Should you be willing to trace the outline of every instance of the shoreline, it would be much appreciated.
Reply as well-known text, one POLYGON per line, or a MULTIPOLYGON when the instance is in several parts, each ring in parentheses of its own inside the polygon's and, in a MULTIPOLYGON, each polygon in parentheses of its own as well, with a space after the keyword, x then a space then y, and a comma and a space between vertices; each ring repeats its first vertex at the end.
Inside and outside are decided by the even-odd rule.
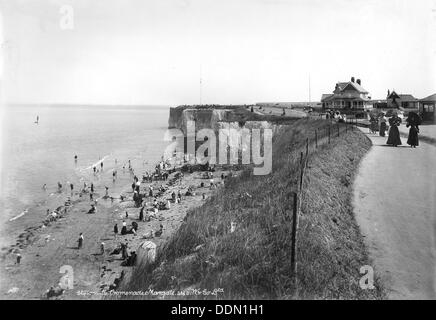
MULTIPOLYGON (((71 204, 57 207, 58 217, 55 221, 32 225, 21 230, 16 238, 16 242, 2 248, 1 256, 0 295, 1 299, 44 299, 46 290, 57 286, 62 276, 59 269, 63 266, 72 265, 74 272, 74 290, 65 290, 59 299, 82 299, 91 297, 77 295, 77 291, 89 291, 98 292, 113 288, 118 279, 129 274, 130 267, 121 266, 120 254, 111 255, 122 240, 128 242, 128 252, 134 251, 145 241, 150 232, 158 230, 161 223, 163 227, 162 236, 153 238, 158 246, 168 239, 178 228, 189 210, 203 203, 202 194, 209 196, 214 190, 207 187, 201 188, 199 183, 203 182, 209 186, 209 180, 202 180, 198 171, 181 174, 183 167, 175 168, 166 181, 159 180, 141 184, 140 193, 148 195, 148 188, 151 184, 156 191, 163 185, 167 191, 156 194, 157 201, 171 199, 171 192, 180 190, 184 196, 188 187, 192 187, 194 195, 184 197, 180 204, 171 203, 171 209, 161 210, 147 222, 138 221, 140 207, 135 207, 132 190, 130 184, 134 177, 130 172, 120 188, 121 192, 126 198, 122 201, 103 197, 104 187, 100 185, 94 194, 98 200, 96 214, 86 214, 90 206, 89 193, 79 196, 76 192, 71 198, 71 204), (123 219, 130 228, 133 221, 139 225, 137 235, 129 234, 114 239, 113 227, 116 222, 121 230, 123 219), (85 238, 83 249, 77 250, 77 240, 80 232, 83 232, 85 238), (20 264, 16 264, 16 253, 20 253, 22 258, 20 264), (105 242, 105 254, 101 255, 100 243, 105 242), (129 217, 124 218, 127 210, 129 217)), ((146 207, 150 208, 152 198, 145 196, 146 207)), ((216 176, 222 173, 217 171, 216 176)))

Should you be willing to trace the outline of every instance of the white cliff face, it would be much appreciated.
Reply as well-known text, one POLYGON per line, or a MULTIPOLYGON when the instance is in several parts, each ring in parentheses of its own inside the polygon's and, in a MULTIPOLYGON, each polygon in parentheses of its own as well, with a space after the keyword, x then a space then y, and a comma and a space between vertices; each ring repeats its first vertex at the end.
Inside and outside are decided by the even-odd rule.
POLYGON ((272 136, 280 129, 281 125, 277 125, 266 121, 248 121, 243 124, 236 122, 218 122, 217 135, 220 141, 224 138, 227 142, 230 156, 230 159, 237 159, 240 151, 247 154, 252 154, 252 148, 256 146, 253 140, 256 136, 260 138, 259 145, 257 145, 263 149, 263 145, 264 139, 261 138, 265 131, 266 130, 271 130, 272 136), (261 133, 261 135, 257 134, 261 133))
POLYGON ((226 164, 228 159, 230 164, 237 164, 241 159, 244 164, 251 163, 254 156, 254 151, 259 156, 265 152, 265 143, 272 144, 271 140, 274 135, 282 125, 275 124, 267 121, 230 121, 231 115, 234 120, 233 110, 229 109, 200 109, 190 108, 184 109, 178 108, 172 108, 170 112, 169 127, 181 130, 186 136, 189 122, 195 123, 197 160, 204 158, 204 154, 198 148, 205 142, 198 132, 203 129, 209 129, 209 133, 201 132, 209 137, 208 139, 212 138, 216 143, 216 151, 217 162, 221 164, 226 164), (269 141, 265 140, 265 131, 270 130, 269 141), (229 159, 224 155, 228 153, 229 159), (222 157, 226 158, 224 163, 222 157))
POLYGON ((183 110, 175 108, 170 108, 169 128, 176 128, 182 130, 186 135, 187 129, 187 125, 189 121, 195 122, 195 131, 197 132, 202 129, 208 129, 217 130, 217 123, 221 121, 225 121, 232 111, 233 110, 227 109, 200 109, 188 108, 183 110))

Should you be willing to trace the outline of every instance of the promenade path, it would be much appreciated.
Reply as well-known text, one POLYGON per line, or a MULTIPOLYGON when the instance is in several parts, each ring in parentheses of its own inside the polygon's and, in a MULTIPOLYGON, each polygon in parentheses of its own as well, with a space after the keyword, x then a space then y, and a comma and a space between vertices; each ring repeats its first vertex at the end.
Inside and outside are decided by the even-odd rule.
POLYGON ((372 142, 373 146, 361 162, 354 184, 354 197, 353 202, 356 218, 370 252, 376 275, 380 276, 382 281, 389 292, 388 299, 436 299, 435 285, 436 279, 436 270, 435 265, 436 249, 436 169, 435 165, 436 155, 436 146, 421 142, 419 147, 413 149, 406 144, 407 139, 401 138, 404 145, 397 147, 385 146, 387 137, 380 137, 374 134, 369 134, 367 128, 360 128, 372 142))

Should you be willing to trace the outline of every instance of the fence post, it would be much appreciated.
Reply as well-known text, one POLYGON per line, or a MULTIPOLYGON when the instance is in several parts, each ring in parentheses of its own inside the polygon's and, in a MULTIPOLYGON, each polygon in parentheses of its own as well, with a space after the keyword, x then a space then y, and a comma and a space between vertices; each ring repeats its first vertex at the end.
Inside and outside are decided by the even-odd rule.
POLYGON ((300 190, 302 185, 303 179, 303 170, 304 162, 303 158, 304 158, 303 152, 301 152, 300 157, 300 175, 299 186, 299 190, 300 190))
POLYGON ((318 148, 318 134, 317 133, 318 129, 316 129, 315 132, 315 147, 318 148))
POLYGON ((292 228, 291 259, 291 273, 294 278, 295 284, 296 282, 296 274, 297 270, 296 257, 297 237, 298 211, 298 207, 297 205, 298 197, 296 192, 294 192, 293 197, 293 213, 292 228))
POLYGON ((307 138, 306 141, 306 158, 308 156, 309 148, 309 138, 307 138))

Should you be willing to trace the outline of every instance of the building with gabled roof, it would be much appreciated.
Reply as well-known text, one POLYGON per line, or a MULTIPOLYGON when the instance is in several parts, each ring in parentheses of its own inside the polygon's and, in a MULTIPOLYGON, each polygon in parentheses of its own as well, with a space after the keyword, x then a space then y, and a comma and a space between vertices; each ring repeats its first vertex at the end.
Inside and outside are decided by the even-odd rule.
POLYGON ((418 110, 419 104, 419 100, 412 95, 410 94, 398 94, 394 91, 390 92, 388 89, 387 102, 387 108, 394 108, 401 109, 399 108, 408 109, 413 109, 418 110))
POLYGON ((366 109, 372 108, 371 99, 368 91, 362 87, 360 78, 355 81, 354 77, 352 77, 350 82, 340 82, 336 83, 335 88, 332 94, 323 94, 321 98, 322 107, 325 109, 358 110, 362 111, 366 109))

